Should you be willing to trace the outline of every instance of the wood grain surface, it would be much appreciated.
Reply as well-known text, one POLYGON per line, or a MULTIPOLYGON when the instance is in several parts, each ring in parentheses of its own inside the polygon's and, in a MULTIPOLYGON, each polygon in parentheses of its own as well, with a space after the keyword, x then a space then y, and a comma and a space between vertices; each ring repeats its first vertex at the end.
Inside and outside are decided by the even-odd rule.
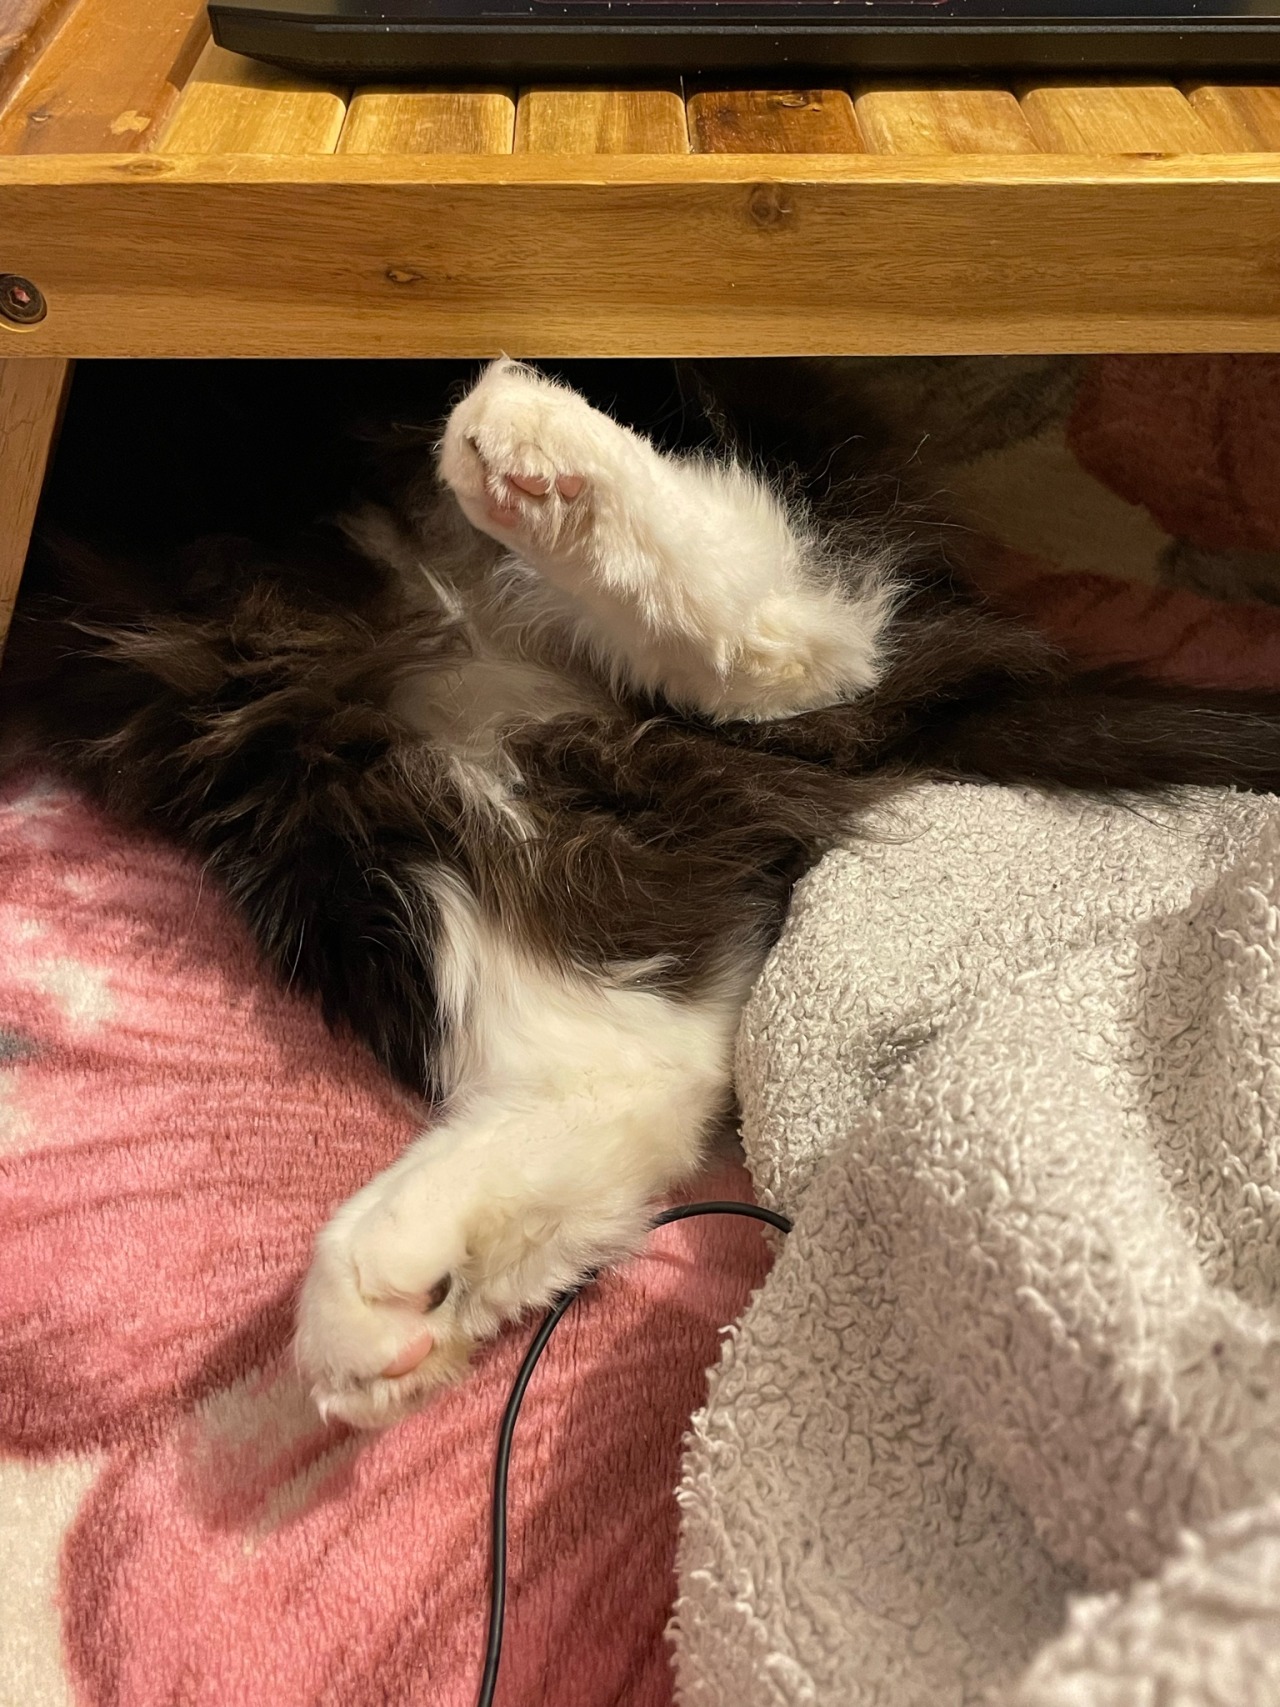
POLYGON ((225 51, 211 42, 206 45, 156 146, 164 152, 205 154, 236 153, 299 155, 334 152, 346 117, 346 90, 300 80, 280 70, 225 51))
POLYGON ((490 87, 401 89, 374 87, 358 90, 352 98, 338 146, 341 152, 356 154, 509 154, 513 145, 516 103, 512 91, 490 87))
POLYGON ((1280 160, 1264 155, 1072 162, 1040 155, 984 157, 761 157, 735 155, 387 157, 342 155, 283 158, 157 156, 113 160, 0 160, 0 229, 10 233, 11 263, 45 288, 49 318, 21 336, 25 353, 59 355, 355 355, 868 353, 1086 350, 1273 349, 1280 347, 1274 256, 1280 252, 1280 160))
POLYGON ((521 91, 516 115, 515 148, 519 153, 549 155, 660 155, 687 152, 688 140, 684 102, 676 89, 630 89, 530 88, 521 91))
POLYGON ((695 148, 702 153, 807 153, 850 154, 860 152, 862 145, 851 98, 845 90, 735 90, 696 89, 688 100, 689 128, 695 148))
POLYGON ((1219 146, 1180 90, 1169 83, 1149 81, 1070 83, 1057 81, 1029 83, 1019 88, 1022 109, 1039 147, 1045 152, 1100 156, 1134 153, 1211 153, 1219 146))
POLYGON ((1271 86, 1192 83, 1185 90, 1189 104, 1214 138, 1216 147, 1256 151, 1280 151, 1280 88, 1271 86))
POLYGON ((872 84, 855 88, 854 108, 865 147, 876 153, 920 156, 956 153, 995 154, 1036 152, 1038 144, 1015 96, 1007 89, 991 87, 927 87, 872 84))

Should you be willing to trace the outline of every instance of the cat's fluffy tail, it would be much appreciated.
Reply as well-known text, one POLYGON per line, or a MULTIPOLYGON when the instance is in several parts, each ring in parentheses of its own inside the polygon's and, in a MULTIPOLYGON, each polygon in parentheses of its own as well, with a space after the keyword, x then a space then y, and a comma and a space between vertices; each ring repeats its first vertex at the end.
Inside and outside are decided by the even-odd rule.
POLYGON ((735 731, 732 738, 829 766, 848 776, 874 767, 908 777, 979 781, 1114 794, 1147 793, 1180 785, 1222 785, 1280 793, 1280 693, 1237 692, 1166 685, 1116 670, 1081 672, 1046 639, 977 602, 948 596, 904 612, 893 641, 889 667, 872 694, 782 723, 735 731))
POLYGON ((905 742, 903 757, 943 777, 1117 793, 1145 792, 1177 785, 1225 785, 1266 792, 1280 791, 1280 695, 1184 689, 1106 672, 1030 687, 1012 687, 979 703, 946 707, 935 721, 905 742))

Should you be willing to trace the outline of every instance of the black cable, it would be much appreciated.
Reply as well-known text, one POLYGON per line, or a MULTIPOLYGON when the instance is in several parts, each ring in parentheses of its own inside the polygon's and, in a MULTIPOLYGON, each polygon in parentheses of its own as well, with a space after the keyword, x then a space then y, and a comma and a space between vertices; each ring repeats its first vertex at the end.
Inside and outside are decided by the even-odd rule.
MULTIPOLYGON (((492 1551, 490 1609, 484 1668, 476 1707, 493 1707, 501 1655, 505 1617, 507 1574, 507 1499, 510 1465, 515 1428, 530 1379, 558 1323, 595 1276, 590 1276, 555 1302, 535 1335, 522 1362, 504 1411, 498 1437, 493 1486, 491 1530, 492 1551)), ((650 1225, 653 1229, 689 1218, 713 1214, 735 1215, 767 1223, 786 1234, 793 1229, 788 1217, 765 1207, 734 1201, 683 1204, 659 1214, 650 1225)))

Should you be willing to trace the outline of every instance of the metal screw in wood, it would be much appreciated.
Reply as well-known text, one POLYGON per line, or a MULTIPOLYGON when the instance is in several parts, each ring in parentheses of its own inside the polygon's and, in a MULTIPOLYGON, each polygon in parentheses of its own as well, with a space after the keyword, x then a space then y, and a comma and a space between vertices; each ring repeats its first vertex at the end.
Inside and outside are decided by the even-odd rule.
POLYGON ((0 273, 0 318, 18 326, 30 326, 42 321, 48 313, 47 301, 38 287, 28 279, 15 273, 0 273))

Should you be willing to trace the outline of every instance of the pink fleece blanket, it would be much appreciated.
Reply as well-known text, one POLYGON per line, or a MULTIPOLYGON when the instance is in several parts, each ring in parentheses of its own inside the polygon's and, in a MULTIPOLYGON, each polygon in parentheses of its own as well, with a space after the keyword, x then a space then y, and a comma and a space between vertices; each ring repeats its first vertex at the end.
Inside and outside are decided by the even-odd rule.
MULTIPOLYGON (((331 1038, 309 1007, 275 988, 216 891, 189 859, 114 827, 72 793, 33 776, 0 796, 0 1707, 321 1707, 460 1707, 474 1699, 483 1635, 489 1482, 496 1422, 528 1330, 515 1330, 482 1357, 473 1379, 412 1422, 373 1440, 319 1425, 292 1380, 285 1356, 291 1301, 313 1232, 332 1206, 397 1153, 420 1117, 356 1048, 331 1038)), ((1179 563, 1224 592, 1280 590, 1280 364, 1220 359, 1181 367, 1163 361, 1057 365, 1058 406, 1027 412, 997 446, 950 435, 949 464, 991 541, 992 589, 1092 656, 1141 657, 1183 678, 1280 684, 1280 608, 1210 602, 1179 584, 1179 563), (1166 537, 1171 569, 1110 582, 1029 542, 1015 486, 1023 465, 1052 505, 1039 443, 1080 502, 1141 512, 1133 538, 1166 537), (1264 449, 1240 423, 1244 407, 1266 428, 1264 449)), ((668 1707, 671 1687, 663 1633, 672 1586, 679 1444, 721 1336, 767 1270, 767 1247, 751 1225, 704 1220, 664 1230, 625 1272, 604 1278, 561 1328, 530 1392, 517 1442, 511 1551, 513 1586, 501 1698, 506 1707, 668 1707)), ((745 1196, 749 1182, 730 1167, 703 1190, 745 1196)))
MULTIPOLYGON (((0 1480, 0 1499, 22 1504, 61 1625, 61 1661, 52 1618, 8 1572, 0 1589, 0 1618, 30 1686, 6 1702, 57 1700, 54 1665, 65 1664, 83 1701, 157 1704, 468 1703, 473 1697, 483 1639, 487 1506, 495 1424, 526 1335, 515 1332, 483 1358, 474 1379, 410 1424, 372 1440, 318 1424, 284 1359, 292 1296, 315 1228, 331 1207, 398 1153, 418 1117, 358 1049, 331 1039, 311 1009, 275 988, 213 887, 178 853, 122 833, 70 793, 35 779, 0 803, 0 1049, 5 1057, 3 1195, 0 1205, 0 1432, 19 1473, 0 1480)), ((662 1704, 670 1697, 662 1632, 672 1588, 673 1489, 682 1434, 718 1340, 767 1266, 764 1241, 743 1224, 700 1222, 665 1230, 625 1275, 606 1277, 555 1338, 522 1418, 514 1480, 513 1595, 502 1698, 508 1703, 662 1704)), ((745 1193, 736 1170, 715 1188, 745 1193)))

